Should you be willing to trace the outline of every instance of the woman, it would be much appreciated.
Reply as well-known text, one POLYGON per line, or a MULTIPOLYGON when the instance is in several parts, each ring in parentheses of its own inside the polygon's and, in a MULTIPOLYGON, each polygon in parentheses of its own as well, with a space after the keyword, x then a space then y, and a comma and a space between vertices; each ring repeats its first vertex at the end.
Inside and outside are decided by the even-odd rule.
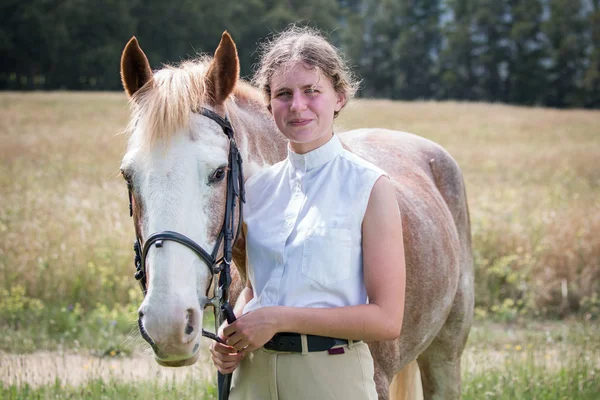
POLYGON ((400 333, 404 306, 405 270, 401 221, 393 185, 383 171, 345 150, 333 130, 333 120, 355 93, 357 85, 336 49, 313 30, 294 28, 285 31, 268 44, 256 76, 256 82, 263 91, 277 127, 289 141, 288 158, 256 174, 246 182, 247 200, 245 217, 248 281, 235 306, 236 323, 222 326, 219 333, 228 345, 215 344, 211 347, 212 359, 221 373, 234 372, 230 399, 307 399, 376 399, 372 360, 368 347, 362 340, 379 341, 396 339, 400 333))

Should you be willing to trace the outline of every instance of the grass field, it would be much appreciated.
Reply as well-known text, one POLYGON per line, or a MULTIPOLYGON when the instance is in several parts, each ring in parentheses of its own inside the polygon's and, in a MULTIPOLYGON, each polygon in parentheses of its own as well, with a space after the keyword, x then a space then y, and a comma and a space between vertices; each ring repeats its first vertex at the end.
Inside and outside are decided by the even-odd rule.
MULTIPOLYGON (((522 323, 509 325, 478 321, 473 328, 463 359, 463 399, 597 399, 600 392, 600 344, 598 340, 598 325, 579 321, 522 323)), ((188 368, 171 369, 159 367, 148 352, 137 351, 134 355, 115 354, 99 357, 82 350, 77 353, 66 351, 38 352, 30 354, 10 354, 0 352, 0 399, 40 399, 73 398, 112 399, 150 398, 215 399, 215 375, 205 351, 197 364, 188 368)))
MULTIPOLYGON (((476 327, 472 333, 464 365, 464 398, 593 399, 600 393, 598 381, 600 294, 600 111, 556 110, 472 103, 399 102, 367 100, 356 102, 338 118, 339 129, 382 127, 417 133, 441 144, 454 156, 463 170, 470 204, 476 274, 476 327)), ((0 349, 2 358, 44 350, 60 356, 75 351, 93 359, 120 360, 139 356, 138 339, 132 319, 142 296, 133 279, 132 251, 133 227, 128 215, 126 187, 117 173, 127 138, 119 134, 127 123, 128 108, 123 93, 1 93, 0 102, 0 349)), ((54 398, 58 397, 131 398, 153 393, 175 398, 182 391, 194 398, 214 398, 214 386, 201 379, 121 382, 104 375, 86 383, 73 384, 59 380, 41 385, 9 383, 2 369, 0 398, 54 398)))

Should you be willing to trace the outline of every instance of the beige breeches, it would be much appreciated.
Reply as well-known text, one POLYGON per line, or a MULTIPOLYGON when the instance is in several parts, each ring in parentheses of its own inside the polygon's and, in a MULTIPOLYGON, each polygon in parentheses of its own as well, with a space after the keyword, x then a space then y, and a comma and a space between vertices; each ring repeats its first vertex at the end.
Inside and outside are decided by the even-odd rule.
POLYGON ((343 346, 344 354, 331 354, 327 351, 320 352, 288 353, 270 351, 263 348, 258 349, 244 358, 233 374, 230 400, 302 400, 311 399, 327 400, 332 399, 355 400, 377 400, 377 395, 373 378, 374 374, 373 360, 368 347, 364 342, 351 343, 343 346))

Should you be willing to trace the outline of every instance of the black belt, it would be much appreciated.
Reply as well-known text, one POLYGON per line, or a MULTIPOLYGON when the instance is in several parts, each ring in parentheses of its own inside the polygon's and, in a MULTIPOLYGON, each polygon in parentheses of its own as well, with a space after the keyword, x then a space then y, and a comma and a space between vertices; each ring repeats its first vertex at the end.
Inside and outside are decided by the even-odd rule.
MULTIPOLYGON (((302 348, 301 335, 296 333, 285 333, 278 333, 264 345, 264 348, 269 350, 285 352, 302 352, 302 348)), ((313 335, 306 335, 309 352, 325 351, 337 345, 345 345, 349 343, 349 340, 313 335)), ((353 342, 358 342, 361 340, 357 340, 353 342)))

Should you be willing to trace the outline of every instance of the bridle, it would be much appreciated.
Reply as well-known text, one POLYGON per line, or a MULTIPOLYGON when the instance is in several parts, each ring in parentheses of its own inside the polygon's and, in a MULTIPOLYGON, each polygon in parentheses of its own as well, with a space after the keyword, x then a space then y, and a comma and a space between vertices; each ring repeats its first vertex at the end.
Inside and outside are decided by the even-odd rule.
MULTIPOLYGON (((147 292, 147 277, 145 260, 151 247, 161 248, 164 241, 171 241, 179 243, 194 252, 208 267, 212 274, 210 287, 215 276, 218 275, 218 284, 214 289, 214 295, 205 306, 213 305, 217 329, 226 319, 230 324, 236 320, 233 310, 228 300, 231 281, 231 267, 233 246, 240 234, 243 215, 243 204, 245 200, 245 194, 241 156, 235 142, 233 128, 229 120, 206 108, 199 108, 196 112, 211 119, 219 125, 229 140, 229 150, 227 182, 226 207, 224 221, 216 243, 210 254, 201 246, 183 234, 171 231, 156 232, 150 235, 142 246, 142 242, 137 233, 134 245, 135 257, 134 261, 136 269, 135 277, 140 283, 144 297, 147 292), (235 213, 236 203, 239 203, 238 224, 234 237, 235 213), (217 254, 223 243, 223 256, 217 260, 217 254)), ((223 376, 219 375, 219 399, 228 399, 231 374, 223 376)), ((142 337, 156 350, 156 346, 143 327, 140 319, 138 323, 142 337)), ((224 343, 217 335, 202 329, 202 335, 221 343, 224 343)), ((132 195, 132 186, 128 183, 130 216, 133 216, 132 195)))

